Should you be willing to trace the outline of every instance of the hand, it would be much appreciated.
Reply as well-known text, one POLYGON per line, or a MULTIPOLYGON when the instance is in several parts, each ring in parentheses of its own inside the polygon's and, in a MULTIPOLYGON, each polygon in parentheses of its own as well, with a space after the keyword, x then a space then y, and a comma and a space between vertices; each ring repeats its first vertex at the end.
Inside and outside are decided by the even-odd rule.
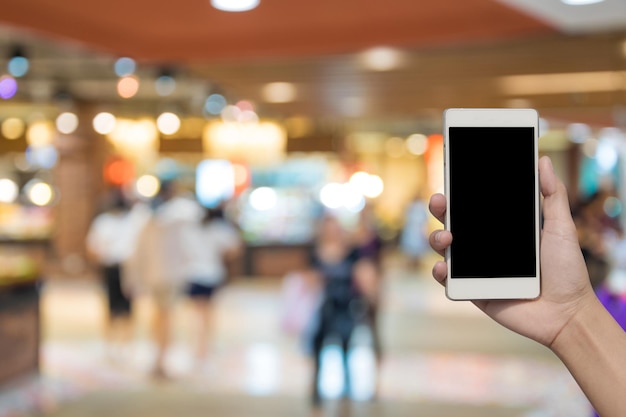
MULTIPOLYGON (((543 198, 543 206, 544 222, 541 237, 540 258, 542 287, 542 295, 537 300, 487 300, 473 301, 477 306, 497 322, 518 333, 550 347, 566 324, 589 303, 593 302, 596 298, 591 287, 585 263, 579 245, 576 228, 571 215, 566 188, 554 172, 552 164, 548 157, 542 157, 539 162, 540 185, 543 198)), ((451 244, 453 237, 449 231, 439 230, 432 232, 429 238, 431 247, 443 256, 446 248, 451 244)), ((445 217, 446 199, 442 194, 436 194, 431 197, 429 206, 431 213, 443 223, 445 217)), ((433 276, 444 285, 447 274, 447 264, 440 260, 433 266, 433 276)), ((498 245, 498 231, 493 230, 493 243, 498 245)), ((490 205, 486 204, 484 209, 489 209, 490 205)))

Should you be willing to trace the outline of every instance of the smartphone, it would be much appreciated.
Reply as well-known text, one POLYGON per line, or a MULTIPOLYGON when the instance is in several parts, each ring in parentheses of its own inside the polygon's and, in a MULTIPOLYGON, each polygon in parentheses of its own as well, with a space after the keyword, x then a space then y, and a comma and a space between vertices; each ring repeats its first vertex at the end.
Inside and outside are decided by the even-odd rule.
POLYGON ((444 111, 444 148, 445 192, 447 200, 446 226, 454 238, 445 255, 448 271, 446 286, 447 297, 453 300, 504 299, 534 299, 540 295, 540 207, 538 169, 538 139, 539 117, 535 109, 488 109, 455 108, 444 111))

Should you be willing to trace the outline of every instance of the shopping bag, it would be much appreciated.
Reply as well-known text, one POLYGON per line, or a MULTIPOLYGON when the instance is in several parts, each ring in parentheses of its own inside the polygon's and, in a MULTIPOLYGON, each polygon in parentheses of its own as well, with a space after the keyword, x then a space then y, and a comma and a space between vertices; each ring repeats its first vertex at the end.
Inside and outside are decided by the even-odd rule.
POLYGON ((296 336, 301 336, 309 326, 319 306, 321 295, 320 287, 316 282, 314 278, 303 272, 291 272, 284 277, 281 290, 281 303, 282 307, 280 323, 282 330, 289 334, 296 336))

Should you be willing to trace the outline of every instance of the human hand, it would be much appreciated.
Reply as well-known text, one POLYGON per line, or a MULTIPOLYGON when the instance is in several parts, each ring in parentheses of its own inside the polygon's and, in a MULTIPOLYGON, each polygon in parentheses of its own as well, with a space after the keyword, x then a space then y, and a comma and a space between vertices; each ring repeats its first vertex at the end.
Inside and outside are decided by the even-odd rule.
MULTIPOLYGON (((473 303, 496 321, 509 329, 550 347, 561 331, 573 317, 596 299, 590 284, 587 270, 579 245, 576 228, 571 215, 566 188, 554 172, 552 164, 548 157, 542 157, 539 162, 540 185, 543 198, 543 206, 544 222, 541 237, 540 256, 542 287, 542 294, 537 300, 477 300, 473 303)), ((431 247, 442 256, 454 237, 448 230, 438 230, 431 233, 429 240, 431 247)), ((443 223, 446 209, 446 198, 441 194, 436 194, 431 197, 429 207, 432 214, 443 223)), ((438 261, 433 268, 433 276, 444 285, 447 274, 447 264, 443 261, 438 261)), ((497 232, 493 231, 493 243, 497 244, 497 232)))

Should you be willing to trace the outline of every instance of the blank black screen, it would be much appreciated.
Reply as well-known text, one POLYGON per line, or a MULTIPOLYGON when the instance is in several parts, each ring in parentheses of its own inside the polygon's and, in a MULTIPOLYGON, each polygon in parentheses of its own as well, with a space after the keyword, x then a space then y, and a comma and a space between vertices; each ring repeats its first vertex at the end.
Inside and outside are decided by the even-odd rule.
POLYGON ((453 235, 451 247, 451 278, 530 277, 536 276, 536 230, 535 203, 537 196, 535 190, 535 151, 534 127, 450 127, 448 140, 450 187, 449 199, 450 207, 450 229, 453 235))

